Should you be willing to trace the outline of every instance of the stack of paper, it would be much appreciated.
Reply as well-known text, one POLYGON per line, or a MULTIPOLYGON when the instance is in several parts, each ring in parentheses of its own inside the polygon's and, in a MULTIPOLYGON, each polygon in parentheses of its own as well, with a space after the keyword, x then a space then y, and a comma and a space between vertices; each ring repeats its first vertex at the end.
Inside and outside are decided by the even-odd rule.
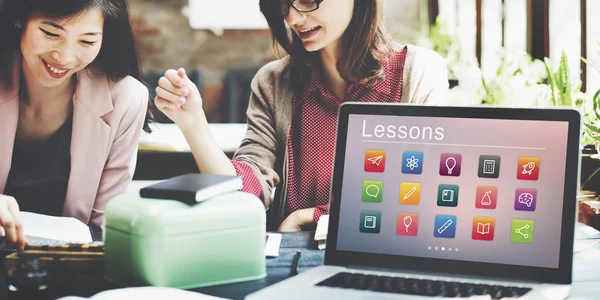
POLYGON ((322 250, 326 248, 326 242, 328 227, 329 215, 322 215, 319 219, 316 230, 314 239, 319 242, 318 243, 318 247, 321 251, 322 250))

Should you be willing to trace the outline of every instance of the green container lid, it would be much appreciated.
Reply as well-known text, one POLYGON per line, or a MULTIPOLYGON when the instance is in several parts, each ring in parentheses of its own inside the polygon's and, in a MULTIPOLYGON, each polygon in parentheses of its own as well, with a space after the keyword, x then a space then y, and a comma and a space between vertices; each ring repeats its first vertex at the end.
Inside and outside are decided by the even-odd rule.
POLYGON ((117 196, 110 201, 105 209, 106 229, 113 229, 139 236, 169 236, 194 233, 227 230, 266 224, 266 215, 263 203, 253 195, 242 192, 233 192, 217 196, 211 199, 203 201, 194 205, 190 205, 174 200, 169 200, 142 198, 137 195, 125 194, 117 196))

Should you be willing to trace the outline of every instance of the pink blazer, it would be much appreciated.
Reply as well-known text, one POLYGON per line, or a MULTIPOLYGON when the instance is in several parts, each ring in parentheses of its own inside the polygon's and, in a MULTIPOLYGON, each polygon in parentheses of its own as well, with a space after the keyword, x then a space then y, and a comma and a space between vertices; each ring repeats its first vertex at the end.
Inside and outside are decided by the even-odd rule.
MULTIPOLYGON (((108 201, 115 196, 126 192, 133 176, 137 155, 138 142, 144 122, 148 99, 148 89, 134 78, 129 76, 115 83, 110 81, 104 76, 90 78, 85 71, 79 71, 78 81, 73 100, 73 124, 70 150, 71 160, 71 169, 63 212, 64 216, 74 217, 87 224, 103 225, 103 212, 108 201)), ((18 83, 9 88, 0 83, 0 195, 4 192, 11 165, 12 154, 19 114, 19 92, 18 83)), ((18 78, 19 70, 15 68, 15 78, 18 78)))

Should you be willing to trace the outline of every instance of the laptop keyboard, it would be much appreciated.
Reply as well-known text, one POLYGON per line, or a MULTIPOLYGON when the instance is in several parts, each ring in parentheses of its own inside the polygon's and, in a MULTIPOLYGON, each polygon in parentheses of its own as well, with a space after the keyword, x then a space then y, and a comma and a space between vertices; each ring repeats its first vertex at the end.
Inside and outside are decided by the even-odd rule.
POLYGON ((317 284, 317 286, 322 286, 353 289, 375 291, 380 292, 426 296, 457 297, 467 297, 479 295, 489 295, 494 299, 500 299, 504 297, 519 297, 525 294, 532 289, 526 288, 492 285, 463 283, 459 282, 442 281, 397 277, 393 277, 354 273, 343 272, 335 275, 317 284))

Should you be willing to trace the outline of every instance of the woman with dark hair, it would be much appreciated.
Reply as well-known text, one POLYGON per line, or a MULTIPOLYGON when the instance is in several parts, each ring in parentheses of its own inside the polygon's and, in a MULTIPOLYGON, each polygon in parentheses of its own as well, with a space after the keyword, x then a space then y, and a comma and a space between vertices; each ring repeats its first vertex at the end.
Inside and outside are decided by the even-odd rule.
POLYGON ((28 211, 50 215, 74 217, 87 224, 99 227, 103 224, 103 210, 111 198, 126 191, 133 175, 139 137, 143 128, 149 131, 148 90, 138 80, 140 73, 126 0, 5 0, 0 15, 0 149, 0 223, 9 242, 22 250, 26 242, 19 211, 28 211))
POLYGON ((155 105, 180 127, 190 145, 201 173, 240 175, 243 180, 243 190, 261 198, 269 211, 269 230, 297 231, 315 224, 319 217, 327 212, 330 195, 338 108, 344 101, 363 102, 398 102, 433 105, 446 103, 448 85, 446 65, 440 55, 430 50, 410 45, 396 47, 386 35, 382 27, 382 0, 260 0, 260 8, 268 23, 274 38, 274 45, 282 48, 289 54, 284 58, 270 63, 259 70, 251 84, 251 95, 247 113, 248 129, 242 144, 231 161, 219 149, 211 135, 202 106, 202 99, 197 89, 187 77, 183 69, 166 71, 159 83, 155 105))

